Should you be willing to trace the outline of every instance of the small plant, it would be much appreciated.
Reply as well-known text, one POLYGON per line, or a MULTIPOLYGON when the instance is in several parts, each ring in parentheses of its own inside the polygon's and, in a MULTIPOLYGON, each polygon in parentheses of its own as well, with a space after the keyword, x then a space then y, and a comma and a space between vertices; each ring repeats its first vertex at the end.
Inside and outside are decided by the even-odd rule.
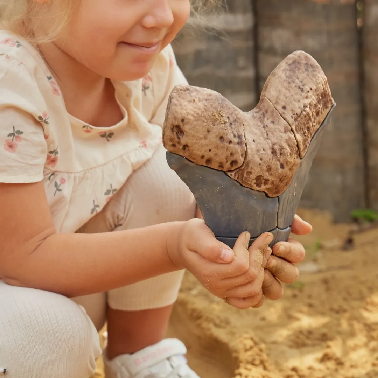
POLYGON ((318 237, 314 244, 313 252, 315 253, 319 251, 321 247, 322 243, 321 244, 321 239, 319 238, 318 237))
POLYGON ((296 289, 302 289, 305 285, 305 283, 301 281, 297 281, 295 282, 293 284, 289 285, 288 284, 289 288, 296 289))
POLYGON ((318 251, 321 249, 322 243, 320 238, 317 238, 314 244, 310 245, 305 245, 304 247, 306 251, 306 258, 310 260, 314 259, 316 256, 318 251))
POLYGON ((351 216, 354 221, 358 223, 371 223, 377 220, 378 218, 378 213, 375 211, 371 209, 358 209, 353 211, 352 210, 351 216))

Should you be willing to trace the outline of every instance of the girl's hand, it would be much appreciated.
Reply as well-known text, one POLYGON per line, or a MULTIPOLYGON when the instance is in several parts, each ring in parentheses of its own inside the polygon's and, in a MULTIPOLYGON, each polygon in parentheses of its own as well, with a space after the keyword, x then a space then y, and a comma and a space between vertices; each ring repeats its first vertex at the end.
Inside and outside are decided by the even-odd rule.
MULTIPOLYGON (((283 293, 283 289, 280 281, 289 284, 295 283, 299 275, 299 269, 293 264, 300 263, 305 257, 305 250, 301 243, 289 237, 288 242, 280 242, 274 245, 273 249, 273 253, 267 261, 263 286, 263 290, 264 296, 270 299, 275 300, 279 299, 283 293)), ((292 227, 292 233, 299 235, 304 235, 312 231, 312 226, 308 223, 304 221, 297 215, 295 215, 292 227)))
POLYGON ((264 267, 271 250, 268 246, 272 239, 272 235, 268 233, 262 234, 253 244, 248 251, 247 247, 250 236, 247 232, 242 233, 236 242, 233 250, 216 239, 211 231, 202 220, 192 219, 186 222, 181 223, 176 234, 171 237, 167 250, 171 259, 176 266, 186 268, 214 295, 225 300, 231 305, 238 308, 246 308, 256 306, 262 299, 262 284, 264 277, 264 267))
MULTIPOLYGON (((231 287, 227 292, 226 302, 233 306, 241 309, 245 309, 251 307, 257 308, 262 306, 264 299, 262 287, 265 275, 264 269, 272 251, 269 245, 273 239, 273 235, 269 233, 264 233, 252 243, 248 251, 250 260, 250 267, 254 267, 253 271, 257 273, 255 279, 247 274, 230 279, 224 280, 224 283, 231 287)), ((246 244, 245 249, 247 247, 250 236, 247 232, 246 244)))

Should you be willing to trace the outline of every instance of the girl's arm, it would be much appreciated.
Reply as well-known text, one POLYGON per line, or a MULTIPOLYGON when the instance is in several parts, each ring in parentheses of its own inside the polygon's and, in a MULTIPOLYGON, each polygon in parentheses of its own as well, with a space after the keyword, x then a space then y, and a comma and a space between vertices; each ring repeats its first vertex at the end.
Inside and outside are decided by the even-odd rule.
POLYGON ((17 286, 31 287, 58 293, 71 297, 104 291, 136 282, 150 277, 180 269, 171 261, 166 242, 174 240, 183 222, 168 223, 134 230, 94 234, 56 234, 45 194, 43 182, 30 184, 0 184, 0 276, 6 283, 17 286))
POLYGON ((227 297, 230 304, 241 309, 254 306, 261 300, 261 276, 262 266, 259 257, 270 241, 263 235, 247 250, 244 240, 249 240, 249 233, 242 233, 233 250, 217 240, 202 220, 194 219, 184 222, 168 223, 139 229, 95 234, 56 234, 45 194, 43 182, 29 184, 0 184, 0 277, 9 285, 30 287, 58 293, 71 297, 105 291, 130 284, 157 275, 187 267, 209 291, 221 298, 227 297), (241 286, 236 293, 232 292, 237 286, 241 286))

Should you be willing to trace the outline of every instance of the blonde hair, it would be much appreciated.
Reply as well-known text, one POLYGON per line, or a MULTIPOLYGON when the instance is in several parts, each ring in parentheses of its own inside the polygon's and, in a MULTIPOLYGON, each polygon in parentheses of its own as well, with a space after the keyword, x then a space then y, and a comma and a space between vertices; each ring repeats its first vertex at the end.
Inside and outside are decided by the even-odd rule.
MULTIPOLYGON (((33 43, 41 43, 51 41, 57 38, 69 21, 77 3, 77 0, 54 0, 37 2, 33 0, 0 0, 0 27, 20 35, 24 38, 33 43), (42 36, 36 36, 35 31, 36 24, 47 19, 52 22, 45 34, 42 36)), ((222 0, 190 0, 192 8, 192 17, 197 18, 206 11, 209 12, 210 9, 215 9, 222 0)))

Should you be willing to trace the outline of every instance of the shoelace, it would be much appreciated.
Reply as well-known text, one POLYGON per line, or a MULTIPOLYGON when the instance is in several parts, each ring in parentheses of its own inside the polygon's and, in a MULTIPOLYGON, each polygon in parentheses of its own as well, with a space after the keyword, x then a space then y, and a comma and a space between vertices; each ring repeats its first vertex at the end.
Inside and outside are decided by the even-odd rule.
POLYGON ((160 373, 156 373, 150 374, 144 378, 193 378, 190 373, 184 375, 184 376, 179 373, 180 369, 180 365, 178 366, 177 366, 168 374, 170 375, 161 375, 160 373))

